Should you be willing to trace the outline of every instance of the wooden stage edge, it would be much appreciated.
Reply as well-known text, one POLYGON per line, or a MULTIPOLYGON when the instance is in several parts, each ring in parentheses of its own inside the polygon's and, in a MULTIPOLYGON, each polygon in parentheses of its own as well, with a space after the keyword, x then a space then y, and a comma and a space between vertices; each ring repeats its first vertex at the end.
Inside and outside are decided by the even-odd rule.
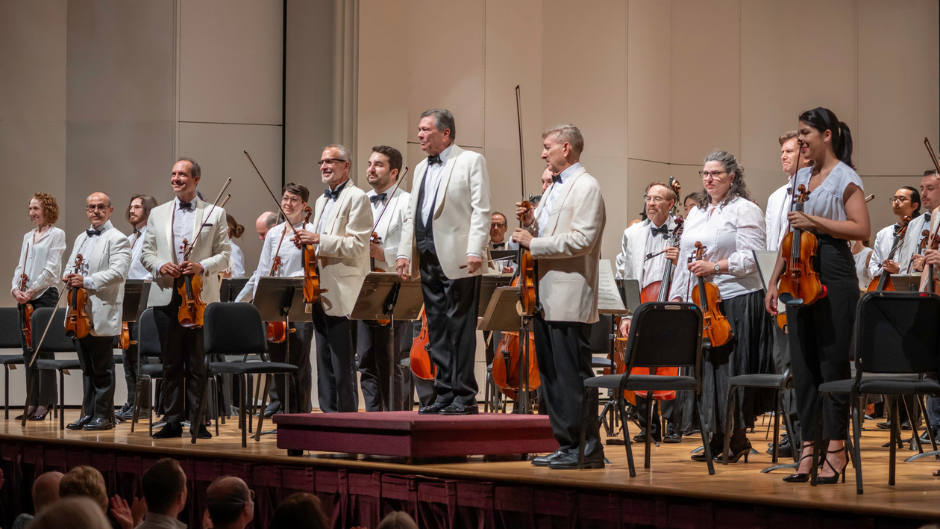
MULTIPOLYGON (((898 452, 897 485, 887 486, 888 449, 881 447, 888 439, 886 431, 875 429, 871 422, 865 423, 872 429, 863 431, 862 450, 865 493, 856 496, 854 468, 847 467, 846 484, 811 487, 808 483, 793 484, 782 481, 788 470, 761 475, 760 470, 771 465, 771 457, 766 454, 766 429, 759 418, 757 430, 748 436, 759 453, 751 455, 749 462, 716 466, 716 475, 708 476, 705 464, 689 461, 690 452, 701 444, 700 437, 686 437, 680 444, 665 444, 651 449, 651 470, 643 469, 644 449, 643 444, 633 444, 638 476, 629 478, 624 446, 606 446, 606 454, 612 463, 602 470, 562 471, 534 467, 527 461, 486 461, 481 457, 420 464, 406 464, 402 459, 358 456, 356 460, 342 455, 312 452, 300 457, 286 456, 286 450, 277 449, 275 435, 264 435, 259 443, 249 437, 247 449, 240 446, 241 436, 233 420, 221 426, 221 436, 191 444, 188 435, 180 439, 154 440, 147 435, 147 422, 140 422, 132 435, 126 423, 108 432, 59 431, 58 421, 30 422, 24 430, 12 417, 20 411, 11 409, 11 420, 0 420, 0 447, 5 440, 189 458, 225 459, 301 467, 314 467, 355 471, 381 471, 403 475, 417 475, 438 478, 627 493, 649 496, 669 496, 735 503, 936 521, 940 520, 940 478, 932 477, 933 470, 940 469, 940 462, 931 457, 908 463, 902 461, 913 453, 905 449, 898 452)), ((66 410, 66 421, 77 419, 78 410, 66 410)), ((266 420, 265 431, 274 426, 266 420)))

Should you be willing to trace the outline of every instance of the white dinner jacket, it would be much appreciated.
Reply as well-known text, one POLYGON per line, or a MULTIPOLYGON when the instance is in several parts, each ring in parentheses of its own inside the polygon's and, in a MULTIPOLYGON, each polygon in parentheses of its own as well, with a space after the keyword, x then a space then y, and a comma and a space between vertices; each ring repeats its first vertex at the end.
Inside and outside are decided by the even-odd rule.
MULTIPOLYGON (((530 244, 532 255, 537 261, 539 299, 544 311, 544 318, 549 321, 594 323, 598 321, 598 308, 599 264, 603 231, 606 223, 605 205, 599 183, 582 167, 570 176, 561 192, 563 196, 557 197, 547 220, 542 237, 538 237, 540 213, 547 201, 543 198, 534 213, 536 219, 528 228, 535 237, 530 244)), ((552 191, 553 184, 543 197, 552 191)))
MULTIPOLYGON (((478 153, 462 149, 454 143, 445 165, 442 169, 440 183, 437 190, 426 189, 426 199, 431 200, 436 195, 432 217, 435 250, 445 276, 449 279, 459 279, 484 274, 485 265, 471 275, 465 267, 467 255, 474 254, 485 258, 491 223, 491 213, 488 174, 484 157, 478 153)), ((409 204, 404 220, 398 256, 412 256, 415 245, 415 220, 420 213, 418 199, 427 169, 427 158, 417 165, 409 204)), ((413 276, 418 267, 412 259, 411 266, 413 276)))
MULTIPOLYGON (((325 223, 318 248, 320 286, 328 291, 321 294, 320 299, 324 310, 327 315, 339 317, 351 315, 365 276, 370 272, 369 244, 373 223, 370 200, 364 191, 355 186, 350 179, 342 190, 325 223)), ((319 226, 321 216, 327 201, 325 195, 320 195, 315 204, 314 227, 319 226)))
MULTIPOLYGON (((647 219, 627 228, 623 233, 621 253, 616 256, 616 279, 640 279, 645 262, 647 240, 650 234, 651 221, 647 219)), ((669 214, 666 225, 670 235, 675 226, 674 217, 669 214)))
MULTIPOLYGON (((175 199, 154 208, 151 212, 141 252, 141 263, 153 276, 148 302, 148 306, 164 306, 170 304, 175 283, 174 278, 160 274, 160 267, 166 263, 177 263, 177 250, 174 246, 173 233, 173 216, 176 203, 175 199)), ((220 273, 228 267, 231 251, 226 214, 223 208, 215 207, 203 228, 191 255, 190 260, 201 264, 205 269, 202 279, 203 286, 201 297, 205 303, 219 302, 220 298, 220 273)), ((192 231, 194 238, 213 205, 197 198, 194 199, 196 206, 192 231)))
MULTIPOLYGON (((124 287, 130 266, 131 250, 127 237, 108 222, 102 226, 103 230, 91 255, 83 255, 89 266, 87 276, 94 282, 95 290, 88 289, 88 299, 85 310, 89 317, 92 328, 91 334, 95 336, 115 336, 121 334, 124 287)), ((74 263, 88 235, 83 232, 75 239, 72 252, 64 269, 66 274, 74 272, 74 263)))
POLYGON ((381 245, 385 256, 384 262, 376 262, 376 266, 390 272, 394 272, 396 265, 404 221, 410 201, 411 194, 403 190, 399 187, 392 197, 388 199, 387 207, 375 230, 382 241, 381 245))

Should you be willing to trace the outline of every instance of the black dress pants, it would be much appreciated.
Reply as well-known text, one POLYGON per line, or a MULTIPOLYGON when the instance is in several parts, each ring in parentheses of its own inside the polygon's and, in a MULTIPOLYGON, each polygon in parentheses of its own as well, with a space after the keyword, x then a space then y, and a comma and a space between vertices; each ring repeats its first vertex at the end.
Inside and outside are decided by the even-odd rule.
POLYGON ((584 380, 595 376, 591 366, 590 325, 585 323, 546 321, 540 314, 532 318, 535 346, 542 386, 541 402, 547 409, 554 436, 563 450, 578 451, 580 442, 580 432, 582 421, 586 423, 586 444, 584 448, 585 456, 590 457, 603 453, 603 447, 600 441, 598 427, 598 396, 594 391, 588 403, 588 416, 583 418, 584 394, 584 380))
POLYGON ((482 279, 478 276, 458 279, 448 279, 445 275, 435 252, 425 248, 420 254, 420 265, 421 283, 428 323, 430 352, 430 359, 438 368, 435 384, 437 395, 436 402, 443 404, 455 403, 466 406, 476 402, 479 391, 474 371, 478 301, 482 279))
POLYGON ((357 321, 357 346, 361 389, 365 402, 365 411, 399 411, 403 409, 401 394, 403 386, 403 373, 401 362, 404 352, 403 347, 405 335, 411 332, 411 321, 396 321, 390 325, 380 325, 374 321, 357 321), (394 326, 395 344, 393 350, 393 357, 390 362, 389 346, 392 325, 394 326), (390 382, 393 378, 396 391, 396 401, 389 403, 390 382))
POLYGON ((271 361, 290 364, 299 367, 289 390, 290 410, 284 410, 285 395, 284 375, 273 375, 269 391, 271 405, 278 403, 281 410, 287 413, 309 413, 312 409, 312 368, 310 362, 310 357, 313 335, 313 324, 309 322, 295 324, 291 323, 289 327, 295 329, 295 332, 288 332, 285 341, 278 343, 268 343, 268 354, 271 361))
MULTIPOLYGON (((40 370, 30 366, 33 354, 30 349, 31 345, 26 343, 21 332, 20 337, 23 354, 27 386, 27 406, 48 406, 56 404, 58 395, 54 370, 40 370)), ((56 306, 59 294, 57 288, 49 288, 39 297, 30 301, 33 309, 56 306)), ((43 352, 35 354, 37 359, 54 359, 54 352, 43 352)), ((18 305, 20 329, 24 328, 24 305, 18 305)), ((45 329, 31 329, 37 341, 45 329)))
POLYGON ((325 413, 336 412, 358 412, 358 394, 355 361, 354 335, 352 322, 346 317, 329 316, 324 311, 321 303, 314 303, 312 308, 314 333, 316 342, 318 381, 318 401, 320 409, 325 413))
POLYGON ((104 419, 114 422, 115 366, 113 348, 114 336, 94 336, 90 334, 84 338, 73 339, 83 373, 83 415, 104 419))
POLYGON ((192 424, 194 415, 199 408, 199 402, 206 380, 206 363, 203 342, 203 328, 187 328, 180 325, 178 318, 178 311, 182 300, 175 288, 169 305, 154 308, 154 316, 164 353, 162 389, 163 405, 165 412, 163 419, 167 424, 181 424, 186 417, 192 424), (189 413, 183 414, 187 407, 189 413))
MULTIPOLYGON (((137 343, 132 343, 128 348, 124 350, 124 359, 123 363, 124 375, 127 388, 127 396, 126 405, 133 405, 135 400, 140 362, 139 359, 139 349, 137 343)), ((131 339, 136 342, 138 330, 138 322, 128 322, 128 328, 131 339)), ((141 409, 150 409, 150 397, 149 392, 141 396, 141 409)))

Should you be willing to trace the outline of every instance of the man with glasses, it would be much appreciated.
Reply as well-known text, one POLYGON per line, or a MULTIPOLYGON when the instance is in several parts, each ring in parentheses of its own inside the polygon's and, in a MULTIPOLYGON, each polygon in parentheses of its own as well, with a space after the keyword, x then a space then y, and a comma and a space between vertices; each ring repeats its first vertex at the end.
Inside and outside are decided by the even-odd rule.
MULTIPOLYGON (((207 514, 213 529, 243 529, 253 520, 255 492, 249 489, 242 479, 232 476, 224 476, 211 483, 206 492, 207 498, 207 514)), ((204 523, 204 527, 210 526, 204 523)))
MULTIPOLYGON (((505 251, 518 250, 518 244, 510 239, 506 238, 508 227, 507 219, 503 213, 494 211, 491 217, 490 240, 490 247, 491 251, 505 251)), ((515 271, 516 266, 513 260, 507 259, 491 261, 491 268, 500 273, 510 274, 515 271)))
POLYGON ((91 227, 76 238, 63 281, 67 288, 85 288, 89 297, 84 308, 90 320, 91 330, 85 337, 72 337, 83 372, 83 404, 80 418, 66 427, 72 430, 108 430, 113 428, 114 416, 115 367, 113 349, 113 338, 121 333, 124 286, 130 265, 131 251, 126 235, 115 229, 109 219, 114 210, 110 199, 105 193, 97 192, 87 197, 86 212, 91 227), (82 257, 80 266, 76 259, 82 257))
MULTIPOLYGON (((674 247, 667 247, 667 239, 675 228, 675 221, 670 212, 678 199, 674 191, 664 183, 652 182, 647 187, 644 197, 647 219, 629 227, 623 232, 621 253, 616 257, 616 278, 621 279, 638 279, 641 290, 654 283, 662 281, 667 259, 676 262, 678 258, 678 249, 674 247), (656 255, 647 260, 647 255, 656 255)), ((665 438, 662 436, 658 401, 654 401, 653 415, 656 419, 651 426, 647 425, 648 409, 649 403, 637 393, 636 403, 637 413, 641 430, 634 438, 637 442, 644 442, 647 428, 651 427, 651 436, 656 442, 681 443, 682 434, 676 427, 680 422, 680 406, 676 405, 676 399, 662 401, 662 415, 668 422, 665 438)), ((630 315, 622 319, 621 334, 625 339, 628 334, 630 315)))
MULTIPOLYGON (((869 265, 869 269, 874 281, 880 277, 883 271, 893 274, 905 274, 910 272, 911 259, 916 245, 905 245, 903 241, 896 240, 901 228, 904 224, 904 217, 910 217, 915 220, 920 215, 921 199, 919 191, 912 186, 903 186, 889 199, 892 209, 892 213, 897 217, 897 222, 882 229, 877 233, 869 265), (898 243, 898 249, 891 255, 894 245, 898 243)), ((905 241, 909 238, 920 240, 920 233, 915 233, 908 229, 905 235, 905 241)))
POLYGON ((298 229, 291 241, 297 244, 315 245, 318 258, 321 293, 319 301, 312 306, 314 332, 316 341, 319 407, 324 412, 354 412, 358 410, 358 395, 355 360, 354 337, 355 328, 349 319, 365 277, 369 272, 369 251, 373 220, 369 197, 349 179, 351 153, 345 146, 334 144, 324 148, 319 163, 322 180, 329 187, 316 201, 311 229, 298 229))

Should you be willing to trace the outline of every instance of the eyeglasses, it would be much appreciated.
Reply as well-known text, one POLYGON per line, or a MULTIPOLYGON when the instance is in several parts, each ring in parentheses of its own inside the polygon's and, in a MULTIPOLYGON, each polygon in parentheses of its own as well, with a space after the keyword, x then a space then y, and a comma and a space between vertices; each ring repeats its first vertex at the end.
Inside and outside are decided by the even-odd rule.
POLYGON ((340 159, 334 158, 329 158, 327 159, 319 160, 318 165, 331 164, 345 163, 347 160, 340 159))
POLYGON ((286 195, 282 197, 282 202, 297 203, 301 203, 301 198, 296 196, 288 196, 286 195))
POLYGON ((493 225, 491 226, 499 228, 505 227, 508 225, 504 223, 495 223, 495 222, 491 224, 493 225))
POLYGON ((659 204, 666 201, 667 200, 663 198, 658 196, 644 196, 644 200, 647 204, 651 203, 655 204, 659 204))
POLYGON ((86 211, 91 212, 98 210, 96 211, 106 211, 109 207, 108 205, 102 204, 98 204, 96 205, 86 205, 86 211))
POLYGON ((910 200, 908 197, 900 196, 895 196, 888 199, 891 204, 894 204, 895 202, 900 203, 910 200))
POLYGON ((719 176, 723 174, 727 174, 727 172, 725 171, 717 171, 713 172, 703 171, 699 171, 698 173, 703 179, 707 177, 715 178, 715 179, 719 178, 719 176))

